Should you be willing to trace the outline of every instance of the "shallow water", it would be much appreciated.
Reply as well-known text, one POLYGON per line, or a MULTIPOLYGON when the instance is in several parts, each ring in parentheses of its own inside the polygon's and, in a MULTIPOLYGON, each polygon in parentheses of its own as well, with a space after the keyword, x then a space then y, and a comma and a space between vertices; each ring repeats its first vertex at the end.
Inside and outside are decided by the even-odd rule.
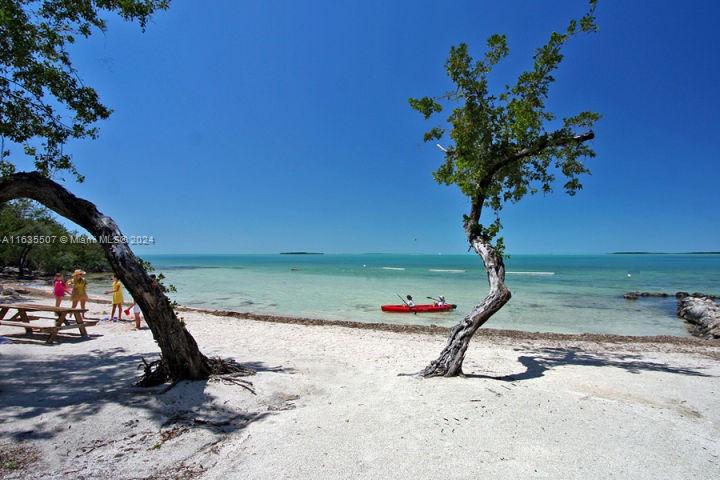
MULTIPOLYGON (((479 257, 472 255, 408 255, 369 254, 363 255, 162 255, 145 257, 177 287, 176 299, 180 304, 271 314, 369 322, 431 324, 450 326, 463 317, 486 294, 487 284, 479 257), (417 303, 426 302, 425 297, 443 294, 449 302, 459 304, 456 312, 418 315, 382 313, 379 305, 401 303, 396 294, 413 294, 417 303)), ((647 291, 720 293, 720 255, 596 255, 592 256, 516 255, 507 260, 507 283, 513 294, 511 302, 488 322, 487 327, 549 332, 578 333, 606 333, 628 335, 689 335, 683 323, 675 317, 675 298, 629 301, 622 298, 624 292, 636 290, 647 291)), ((107 286, 102 285, 90 289, 96 293, 107 286)))

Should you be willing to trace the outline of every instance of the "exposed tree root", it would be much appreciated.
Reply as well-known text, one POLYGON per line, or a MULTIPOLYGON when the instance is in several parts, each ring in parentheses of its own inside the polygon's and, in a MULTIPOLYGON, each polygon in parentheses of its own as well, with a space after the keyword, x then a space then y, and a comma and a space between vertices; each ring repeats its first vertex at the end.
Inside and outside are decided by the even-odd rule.
POLYGON ((240 378, 243 377, 255 375, 256 371, 250 368, 244 366, 231 359, 223 359, 219 357, 208 358, 208 361, 211 372, 210 377, 210 381, 218 381, 227 384, 237 385, 243 387, 254 395, 255 393, 252 382, 240 378))
POLYGON ((143 356, 142 360, 142 364, 138 365, 137 369, 143 369, 143 373, 136 382, 136 386, 147 388, 164 384, 169 380, 169 375, 162 359, 162 358, 148 363, 143 356))
MULTIPOLYGON (((253 387, 251 382, 242 378, 245 377, 255 375, 255 370, 244 366, 232 359, 225 359, 218 357, 207 358, 210 373, 207 379, 214 381, 240 386, 255 394, 253 387)), ((164 359, 162 358, 151 362, 146 361, 143 357, 142 362, 137 369, 143 369, 143 373, 136 382, 136 386, 147 388, 162 385, 172 381, 172 383, 161 393, 165 393, 176 385, 178 381, 171 378, 164 359)))

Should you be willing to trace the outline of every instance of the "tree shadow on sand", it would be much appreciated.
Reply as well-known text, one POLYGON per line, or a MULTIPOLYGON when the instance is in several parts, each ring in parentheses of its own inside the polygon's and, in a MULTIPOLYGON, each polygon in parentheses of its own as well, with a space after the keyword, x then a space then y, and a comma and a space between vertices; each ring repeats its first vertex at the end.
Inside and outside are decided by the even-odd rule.
POLYGON ((12 339, 12 343, 17 344, 35 345, 39 347, 52 347, 58 344, 77 344, 87 342, 102 337, 102 335, 88 331, 88 336, 83 337, 79 333, 60 331, 53 344, 46 343, 49 334, 33 332, 29 334, 21 333, 6 333, 1 336, 12 339))
MULTIPOLYGON (((17 440, 52 438, 59 432, 57 423, 52 429, 42 417, 47 414, 56 419, 66 428, 74 423, 89 419, 107 406, 121 406, 145 412, 142 416, 159 426, 180 422, 186 425, 226 433, 243 429, 250 424, 267 416, 268 412, 260 408, 253 408, 249 411, 225 406, 210 392, 206 391, 207 381, 181 382, 166 393, 160 394, 163 387, 152 389, 135 387, 131 382, 143 357, 153 358, 157 353, 128 353, 121 347, 108 350, 94 350, 82 355, 53 355, 49 349, 47 357, 0 354, 0 425, 0 436, 17 440), (12 422, 30 419, 32 427, 21 431, 7 428, 12 422)), ((240 364, 259 372, 292 373, 290 369, 268 366, 260 362, 240 364)), ((237 396, 246 395, 250 404, 254 397, 245 390, 237 388, 237 396)))
POLYGON ((483 378, 511 382, 540 378, 549 370, 556 367, 567 365, 580 366, 603 367, 609 366, 623 369, 636 375, 644 371, 662 372, 690 376, 709 377, 713 376, 696 369, 672 366, 668 364, 642 360, 642 355, 588 352, 578 348, 543 348, 530 351, 530 355, 520 355, 517 361, 525 367, 525 371, 513 374, 498 376, 479 374, 464 374, 469 378, 483 378))

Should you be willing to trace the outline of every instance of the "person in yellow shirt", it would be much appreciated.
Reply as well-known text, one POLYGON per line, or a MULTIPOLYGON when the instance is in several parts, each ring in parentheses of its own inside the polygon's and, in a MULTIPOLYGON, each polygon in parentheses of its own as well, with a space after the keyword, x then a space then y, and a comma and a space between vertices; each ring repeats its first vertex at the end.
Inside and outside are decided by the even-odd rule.
MULTIPOLYGON (((73 273, 72 278, 67 283, 68 286, 72 288, 71 295, 72 309, 76 308, 79 302, 81 309, 85 309, 86 301, 88 300, 87 289, 87 281, 84 276, 86 272, 77 268, 73 273)), ((85 311, 81 314, 85 319, 85 311)))
POLYGON ((114 322, 115 316, 114 318, 116 307, 118 312, 118 320, 122 320, 122 313, 123 297, 122 286, 119 280, 115 274, 112 278, 113 282, 112 285, 112 289, 105 292, 106 295, 112 293, 112 305, 111 318, 114 322))

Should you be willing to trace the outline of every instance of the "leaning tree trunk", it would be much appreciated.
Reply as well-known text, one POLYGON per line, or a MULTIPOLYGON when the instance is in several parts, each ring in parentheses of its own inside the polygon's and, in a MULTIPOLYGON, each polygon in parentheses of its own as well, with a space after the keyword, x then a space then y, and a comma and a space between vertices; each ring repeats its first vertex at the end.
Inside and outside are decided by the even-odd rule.
POLYGON ((113 220, 99 212, 93 203, 75 196, 59 184, 34 172, 21 172, 0 179, 0 203, 18 198, 29 198, 37 201, 59 214, 86 229, 99 241, 112 268, 115 273, 140 307, 156 341, 160 348, 167 373, 171 380, 207 378, 210 372, 208 360, 200 351, 194 339, 178 319, 169 301, 157 284, 152 282, 149 276, 125 241, 121 231, 113 220))
POLYGON ((452 328, 446 345, 437 359, 431 362, 420 374, 425 377, 443 376, 448 377, 462 375, 462 365, 470 340, 478 329, 493 315, 511 299, 511 293, 505 284, 505 267, 501 255, 487 242, 476 236, 471 239, 472 248, 482 257, 487 273, 490 290, 483 302, 475 306, 471 313, 464 318, 459 324, 452 328))

